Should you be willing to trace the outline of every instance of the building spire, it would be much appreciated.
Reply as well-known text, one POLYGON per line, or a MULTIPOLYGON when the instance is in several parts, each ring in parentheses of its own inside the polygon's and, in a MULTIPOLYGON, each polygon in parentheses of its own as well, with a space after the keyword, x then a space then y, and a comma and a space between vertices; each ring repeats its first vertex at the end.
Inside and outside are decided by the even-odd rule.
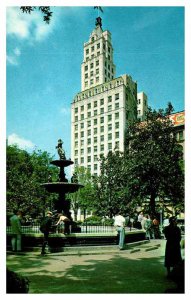
POLYGON ((96 17, 96 23, 95 21, 96 28, 98 25, 101 29, 102 27, 102 20, 99 14, 101 10, 102 14, 103 12, 103 10, 101 6, 94 6, 94 9, 97 9, 98 15, 97 19, 96 17))

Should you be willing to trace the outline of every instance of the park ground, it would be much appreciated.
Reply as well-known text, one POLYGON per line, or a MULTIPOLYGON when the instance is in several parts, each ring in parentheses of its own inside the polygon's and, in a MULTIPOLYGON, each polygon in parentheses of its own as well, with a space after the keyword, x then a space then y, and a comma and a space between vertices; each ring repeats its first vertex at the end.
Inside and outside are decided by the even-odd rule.
POLYGON ((95 294, 99 293, 108 294, 134 294, 145 293, 150 294, 154 293, 159 294, 163 294, 171 293, 176 287, 174 282, 166 277, 166 270, 164 266, 164 257, 166 240, 152 240, 148 243, 136 244, 131 248, 127 245, 125 250, 119 250, 117 246, 93 247, 73 249, 69 251, 48 254, 42 257, 38 251, 25 252, 17 255, 7 254, 7 268, 27 277, 30 281, 30 285, 29 294, 95 294))

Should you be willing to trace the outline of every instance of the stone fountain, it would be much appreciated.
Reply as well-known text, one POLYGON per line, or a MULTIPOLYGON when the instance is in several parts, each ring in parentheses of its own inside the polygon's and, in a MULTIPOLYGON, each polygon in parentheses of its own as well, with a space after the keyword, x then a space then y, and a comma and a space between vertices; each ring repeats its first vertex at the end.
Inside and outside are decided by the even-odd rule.
POLYGON ((54 206, 55 210, 57 210, 58 213, 62 213, 70 219, 71 219, 70 206, 70 200, 66 200, 66 194, 69 193, 73 193, 77 191, 78 191, 78 189, 83 187, 83 185, 79 184, 74 173, 74 175, 69 183, 67 179, 66 180, 65 168, 73 164, 74 162, 70 159, 66 159, 65 152, 63 148, 62 147, 63 142, 60 138, 56 147, 60 159, 58 160, 51 161, 50 164, 54 165, 60 168, 59 176, 59 180, 56 182, 52 182, 50 179, 50 182, 42 184, 48 192, 58 194, 58 198, 56 202, 55 200, 54 206))

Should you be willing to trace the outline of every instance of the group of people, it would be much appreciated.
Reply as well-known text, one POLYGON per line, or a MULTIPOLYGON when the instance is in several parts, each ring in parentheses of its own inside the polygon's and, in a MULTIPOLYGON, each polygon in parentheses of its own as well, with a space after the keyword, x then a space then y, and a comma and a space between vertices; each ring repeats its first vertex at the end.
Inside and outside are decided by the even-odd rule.
MULTIPOLYGON (((181 240, 181 231, 177 224, 176 217, 173 216, 169 218, 169 223, 163 228, 163 232, 166 239, 165 260, 165 266, 167 269, 167 275, 170 276, 172 269, 178 264, 182 263, 181 252, 181 248, 180 244, 181 240)), ((10 219, 10 223, 12 228, 12 240, 11 238, 12 251, 17 252, 21 251, 21 238, 22 232, 21 228, 22 212, 20 211, 14 211, 14 213, 10 219)), ((43 232, 44 236, 41 251, 42 255, 46 254, 45 250, 48 245, 48 240, 49 234, 53 225, 52 212, 48 211, 40 227, 41 232, 43 232)), ((126 220, 119 211, 114 218, 114 224, 115 228, 119 235, 119 249, 122 250, 124 249, 125 241, 125 230, 126 220)), ((150 239, 152 234, 153 220, 152 221, 148 214, 144 216, 141 212, 139 216, 139 221, 143 229, 145 229, 147 238, 150 239)), ((68 227, 70 223, 70 219, 62 214, 58 214, 58 220, 54 226, 57 226, 61 224, 65 224, 64 229, 64 233, 68 233, 68 227)), ((158 223, 155 225, 156 227, 158 223)))
POLYGON ((140 212, 138 216, 137 222, 139 230, 140 229, 146 230, 145 231, 146 233, 146 237, 148 240, 153 239, 157 239, 161 238, 161 234, 159 226, 159 220, 155 217, 151 218, 149 214, 145 214, 142 212, 140 212))
MULTIPOLYGON (((70 219, 65 216, 62 213, 58 214, 58 220, 55 225, 54 223, 53 225, 53 218, 52 220, 53 213, 49 211, 48 211, 42 221, 41 220, 40 231, 44 234, 41 252, 42 255, 46 254, 45 250, 48 245, 48 242, 49 234, 51 231, 53 226, 57 226, 59 225, 61 229, 64 234, 68 234, 69 233, 69 229, 70 219)), ((22 220, 22 212, 19 210, 14 210, 12 215, 10 219, 10 223, 12 230, 12 236, 11 241, 12 251, 15 252, 20 252, 22 249, 22 220)))

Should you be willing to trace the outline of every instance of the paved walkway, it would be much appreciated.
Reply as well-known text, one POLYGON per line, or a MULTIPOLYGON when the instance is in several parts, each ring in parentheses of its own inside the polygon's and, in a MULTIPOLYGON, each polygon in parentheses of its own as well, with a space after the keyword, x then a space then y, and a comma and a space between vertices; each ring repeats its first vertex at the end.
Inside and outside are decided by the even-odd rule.
POLYGON ((107 247, 101 247, 99 251, 94 247, 89 248, 83 252, 79 250, 75 253, 68 251, 61 253, 52 253, 43 257, 39 255, 39 252, 28 252, 17 255, 13 255, 7 254, 7 265, 10 269, 28 277, 30 281, 30 288, 29 293, 34 294, 41 294, 45 293, 52 294, 56 293, 61 294, 65 293, 72 294, 105 293, 103 294, 128 293, 165 293, 167 289, 172 289, 176 287, 171 280, 166 278, 166 270, 164 266, 164 262, 165 240, 153 240, 149 243, 135 246, 122 251, 118 250, 117 246, 107 247))

